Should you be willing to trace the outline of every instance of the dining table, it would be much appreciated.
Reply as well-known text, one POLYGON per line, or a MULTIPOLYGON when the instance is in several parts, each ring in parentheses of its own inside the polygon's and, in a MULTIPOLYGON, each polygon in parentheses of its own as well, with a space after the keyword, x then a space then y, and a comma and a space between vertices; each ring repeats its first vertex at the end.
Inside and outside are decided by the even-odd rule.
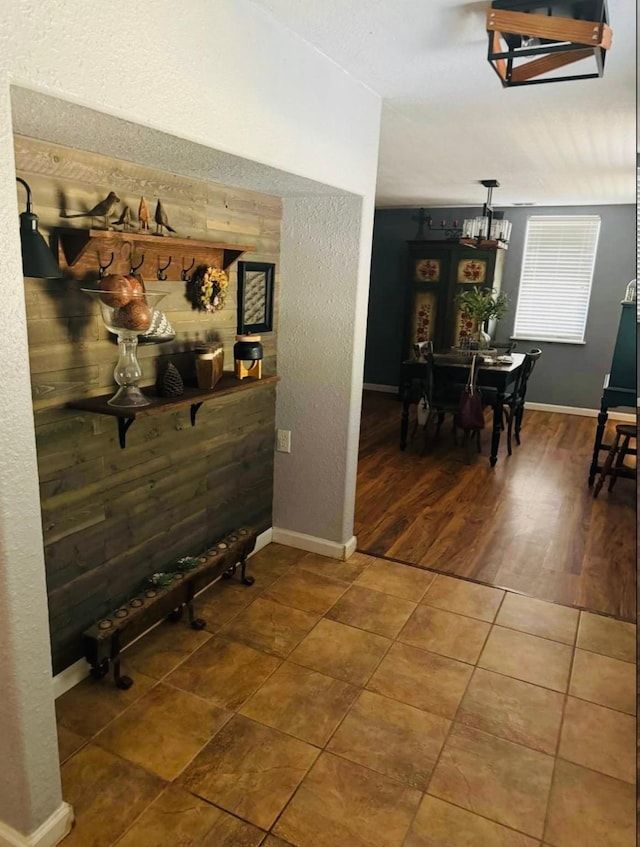
MULTIPOLYGON (((480 354, 476 357, 477 385, 481 392, 483 388, 490 389, 484 397, 491 397, 493 412, 490 464, 493 468, 497 463, 500 440, 503 427, 503 412, 505 399, 514 385, 525 362, 525 354, 511 353, 510 356, 499 359, 484 359, 480 354)), ((400 446, 403 451, 406 447, 412 388, 414 380, 428 380, 430 364, 421 358, 402 361, 400 377, 400 391, 402 403, 400 446)), ((453 385, 464 385, 468 378, 471 363, 469 358, 447 352, 433 353, 433 362, 438 368, 439 375, 453 385)))

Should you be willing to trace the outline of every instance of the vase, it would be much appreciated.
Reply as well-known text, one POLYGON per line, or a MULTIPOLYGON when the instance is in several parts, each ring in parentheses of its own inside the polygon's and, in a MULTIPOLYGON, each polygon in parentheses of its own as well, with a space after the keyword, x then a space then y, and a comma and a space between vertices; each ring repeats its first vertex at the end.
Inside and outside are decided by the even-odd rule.
POLYGON ((475 327, 471 333, 471 346, 475 349, 480 349, 478 350, 486 349, 490 346, 491 338, 490 334, 484 330, 481 322, 477 322, 475 327))
POLYGON ((127 408, 149 406, 150 402, 144 395, 137 385, 143 374, 136 355, 139 335, 149 329, 152 323, 156 304, 167 294, 163 292, 116 293, 94 289, 80 289, 85 293, 91 295, 98 302, 102 319, 108 331, 116 335, 118 340, 119 357, 114 370, 114 378, 119 387, 115 395, 107 401, 112 406, 127 408))

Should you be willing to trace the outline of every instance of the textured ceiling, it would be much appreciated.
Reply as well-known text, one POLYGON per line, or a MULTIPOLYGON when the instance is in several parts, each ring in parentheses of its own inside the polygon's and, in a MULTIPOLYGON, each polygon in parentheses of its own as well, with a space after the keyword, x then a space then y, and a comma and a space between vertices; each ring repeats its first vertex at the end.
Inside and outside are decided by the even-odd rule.
POLYGON ((542 205, 573 205, 635 203, 636 122, 636 5, 634 0, 608 0, 609 14, 614 35, 603 78, 503 89, 487 61, 486 11, 491 3, 454 0, 327 0, 253 0, 261 7, 384 98, 377 192, 378 206, 482 205, 487 193, 477 181, 494 177, 501 182, 492 199, 497 206, 527 203, 542 205))
POLYGON ((316 195, 348 195, 339 189, 214 149, 174 135, 170 135, 140 124, 135 124, 80 105, 67 102, 35 91, 14 86, 11 91, 13 130, 16 134, 102 154, 194 178, 232 185, 282 197, 304 197, 316 195))

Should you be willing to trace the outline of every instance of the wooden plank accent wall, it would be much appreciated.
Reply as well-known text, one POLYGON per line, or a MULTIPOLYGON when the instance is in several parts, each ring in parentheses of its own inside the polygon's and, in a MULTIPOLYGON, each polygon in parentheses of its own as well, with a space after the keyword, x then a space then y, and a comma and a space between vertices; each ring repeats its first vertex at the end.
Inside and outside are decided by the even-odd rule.
MULTIPOLYGON (((115 390, 113 374, 118 348, 102 323, 94 300, 78 291, 97 282, 96 270, 80 279, 24 280, 54 670, 55 674, 82 656, 80 634, 93 622, 136 591, 147 574, 170 567, 177 557, 197 551, 240 524, 249 523, 261 531, 271 525, 275 412, 275 388, 263 387, 202 405, 194 428, 190 424, 188 406, 162 415, 139 418, 129 432, 125 451, 119 448, 115 419, 65 408, 68 401, 115 390)), ((15 137, 16 172, 31 185, 35 211, 45 238, 57 227, 90 227, 90 218, 60 218, 60 212, 86 212, 113 189, 121 199, 117 212, 127 203, 136 217, 142 194, 152 216, 158 196, 179 236, 254 247, 243 258, 276 264, 275 325, 277 331, 281 202, 278 198, 153 170, 134 164, 21 137, 15 137)), ((193 311, 179 279, 180 268, 172 265, 166 282, 157 282, 154 268, 142 268, 148 288, 168 292, 160 305, 176 332, 175 340, 162 345, 139 345, 138 352, 144 375, 141 385, 152 384, 163 358, 175 362, 185 377, 194 374, 193 346, 209 339, 224 342, 226 370, 232 370, 236 327, 237 263, 229 268, 229 295, 224 309, 212 315, 193 311)), ((263 335, 265 374, 276 374, 276 331, 263 335)), ((17 186, 18 204, 24 210, 25 190, 17 186)))

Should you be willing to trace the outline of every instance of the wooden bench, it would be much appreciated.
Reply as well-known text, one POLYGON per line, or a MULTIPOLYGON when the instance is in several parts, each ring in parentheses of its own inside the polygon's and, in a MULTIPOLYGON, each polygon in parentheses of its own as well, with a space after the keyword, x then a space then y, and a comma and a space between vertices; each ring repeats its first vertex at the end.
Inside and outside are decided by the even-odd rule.
POLYGON ((91 664, 91 675, 97 679, 104 677, 112 663, 115 683, 120 689, 128 689, 134 683, 131 678, 120 674, 120 651, 164 617, 174 621, 181 619, 185 606, 188 611, 190 624, 195 629, 204 629, 207 621, 195 617, 193 602, 195 595, 219 576, 231 579, 240 565, 240 578, 242 583, 249 586, 253 584, 254 578, 246 575, 246 560, 255 547, 257 532, 249 528, 242 528, 229 534, 198 557, 192 569, 173 572, 167 576, 169 583, 165 585, 147 585, 135 596, 84 632, 83 639, 86 660, 91 664))

